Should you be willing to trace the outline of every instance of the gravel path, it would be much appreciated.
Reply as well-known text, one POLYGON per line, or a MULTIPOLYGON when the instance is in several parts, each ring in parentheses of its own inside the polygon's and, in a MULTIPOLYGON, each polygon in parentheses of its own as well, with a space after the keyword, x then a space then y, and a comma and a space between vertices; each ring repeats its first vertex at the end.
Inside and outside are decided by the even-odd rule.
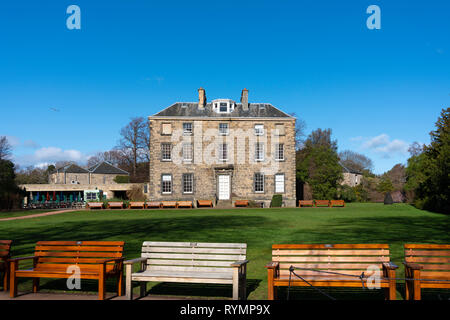
POLYGON ((78 211, 80 210, 67 210, 67 209, 65 210, 53 211, 49 212, 23 216, 15 217, 4 218, 0 219, 0 221, 9 221, 13 220, 26 219, 40 217, 52 215, 69 212, 78 211))

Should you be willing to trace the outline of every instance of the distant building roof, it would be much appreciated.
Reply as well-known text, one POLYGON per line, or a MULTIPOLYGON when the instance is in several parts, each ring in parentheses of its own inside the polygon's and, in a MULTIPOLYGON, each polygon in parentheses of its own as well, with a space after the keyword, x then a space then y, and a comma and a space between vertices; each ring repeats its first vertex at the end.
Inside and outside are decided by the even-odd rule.
POLYGON ((52 173, 58 172, 73 173, 89 173, 89 171, 75 164, 68 164, 66 165, 55 169, 52 173))
POLYGON ((340 162, 339 163, 343 169, 344 172, 348 172, 349 173, 362 175, 362 173, 356 170, 349 168, 345 166, 340 162))
POLYGON ((207 103, 203 109, 198 108, 198 103, 190 102, 177 102, 152 116, 153 117, 202 117, 225 118, 241 117, 244 118, 294 118, 294 117, 282 111, 270 104, 266 103, 248 103, 248 110, 244 110, 241 103, 236 103, 233 111, 228 113, 218 113, 213 110, 212 103, 207 103))
POLYGON ((114 166, 108 162, 104 161, 88 169, 90 173, 101 174, 114 174, 129 175, 129 173, 128 172, 114 166))

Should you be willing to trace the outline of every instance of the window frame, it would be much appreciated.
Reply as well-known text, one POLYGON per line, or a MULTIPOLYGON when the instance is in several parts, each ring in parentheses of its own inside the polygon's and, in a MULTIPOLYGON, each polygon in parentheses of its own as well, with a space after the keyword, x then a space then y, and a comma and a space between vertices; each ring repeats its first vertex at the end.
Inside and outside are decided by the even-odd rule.
POLYGON ((219 161, 228 161, 228 144, 226 143, 221 143, 220 145, 219 143, 219 147, 218 154, 219 161), (224 159, 223 155, 225 154, 226 156, 224 159), (225 150, 225 152, 223 151, 225 150), (225 149, 224 148, 225 146, 225 149))
POLYGON ((172 160, 172 144, 170 143, 165 142, 161 143, 161 161, 166 162, 171 162, 172 160), (165 159, 164 157, 166 151, 167 152, 164 147, 167 146, 169 147, 168 153, 169 151, 169 159, 165 159))
POLYGON ((194 173, 183 173, 182 176, 182 182, 181 180, 182 188, 182 193, 185 194, 194 194, 194 173), (186 182, 185 177, 187 177, 190 176, 191 178, 191 187, 192 191, 188 192, 189 191, 185 191, 186 182))
POLYGON ((219 123, 219 135, 229 135, 229 123, 219 123), (221 125, 226 125, 226 132, 222 132, 221 129, 221 125))
POLYGON ((278 161, 285 161, 285 156, 284 143, 277 143, 275 146, 275 160, 278 161), (282 148, 281 147, 282 152, 282 158, 278 157, 280 156, 280 145, 282 148))
POLYGON ((285 178, 285 174, 283 173, 278 173, 274 175, 274 193, 279 194, 284 194, 285 192, 285 185, 286 187, 285 178), (277 179, 276 181, 277 176, 279 176, 283 177, 283 191, 277 191, 277 179))
POLYGON ((193 123, 191 122, 183 122, 182 127, 183 125, 183 135, 193 135, 193 123), (185 125, 190 125, 190 131, 186 131, 185 125))
POLYGON ((169 195, 173 194, 173 178, 172 174, 168 173, 164 173, 162 174, 161 175, 161 194, 164 195, 169 195), (170 178, 170 192, 166 191, 164 191, 164 182, 167 182, 165 181, 164 180, 164 176, 169 176, 170 178))
POLYGON ((183 162, 191 162, 193 161, 194 153, 193 148, 193 144, 189 142, 184 142, 182 146, 182 158, 183 162), (186 146, 189 146, 190 152, 190 159, 185 158, 186 152, 185 154, 185 150, 186 146))
POLYGON ((255 136, 263 136, 265 131, 264 124, 255 124, 254 127, 254 132, 255 136), (262 127, 261 132, 259 132, 257 131, 257 127, 262 127))
POLYGON ((257 162, 261 162, 265 160, 265 150, 264 143, 262 142, 256 142, 255 144, 255 148, 254 161, 257 162), (259 155, 261 155, 261 158, 256 157, 259 155), (261 146, 262 147, 260 151, 260 148, 257 146, 261 146), (260 154, 258 152, 259 150, 260 154))
POLYGON ((256 172, 255 174, 254 172, 253 187, 254 193, 258 193, 260 194, 265 193, 265 176, 264 174, 260 172, 256 172), (262 187, 262 190, 257 190, 257 176, 258 176, 262 177, 262 181, 258 183, 260 183, 262 187))

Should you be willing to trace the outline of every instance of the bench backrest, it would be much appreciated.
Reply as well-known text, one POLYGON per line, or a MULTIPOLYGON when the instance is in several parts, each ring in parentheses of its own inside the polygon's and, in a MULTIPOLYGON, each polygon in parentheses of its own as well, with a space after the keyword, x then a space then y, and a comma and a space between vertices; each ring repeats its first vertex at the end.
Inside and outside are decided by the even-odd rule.
POLYGON ((333 206, 343 206, 345 205, 345 201, 343 200, 330 200, 330 205, 333 206))
MULTIPOLYGON (((122 258, 124 245, 124 241, 40 241, 36 243, 35 252, 35 256, 39 257, 36 267, 36 269, 66 269, 70 266, 77 265, 81 271, 86 270, 99 270, 98 263, 107 259, 122 258)), ((106 272, 111 271, 114 267, 114 261, 107 264, 106 272)))
MULTIPOLYGON (((272 246, 272 261, 279 262, 281 276, 289 276, 289 269, 291 265, 300 268, 337 272, 346 274, 359 275, 367 270, 367 267, 374 265, 380 268, 380 273, 382 270, 382 263, 390 261, 388 244, 276 244, 272 246)), ((299 275, 330 276, 334 276, 331 274, 322 273, 312 270, 303 270, 299 269, 294 272, 299 275)))
POLYGON ((444 277, 445 278, 450 279, 450 245, 428 244, 405 244, 404 246, 405 262, 417 264, 423 267, 420 278, 427 278, 425 277, 433 278, 435 277, 440 278, 444 277))
POLYGON ((10 252, 12 241, 13 240, 0 240, 0 263, 6 261, 10 256, 10 252))
POLYGON ((246 249, 247 245, 244 243, 205 243, 183 242, 155 242, 147 241, 143 243, 142 252, 142 257, 147 257, 147 270, 160 271, 185 271, 227 273, 232 273, 232 268, 229 266, 234 262, 246 259, 246 249))
POLYGON ((329 203, 329 200, 314 200, 317 207, 317 205, 327 205, 328 207, 329 203))
POLYGON ((306 205, 313 206, 314 204, 313 200, 299 200, 299 204, 300 206, 302 205, 306 205))
POLYGON ((141 201, 142 202, 137 201, 139 202, 134 201, 136 202, 130 202, 129 204, 130 206, 143 207, 145 204, 145 202, 141 201))

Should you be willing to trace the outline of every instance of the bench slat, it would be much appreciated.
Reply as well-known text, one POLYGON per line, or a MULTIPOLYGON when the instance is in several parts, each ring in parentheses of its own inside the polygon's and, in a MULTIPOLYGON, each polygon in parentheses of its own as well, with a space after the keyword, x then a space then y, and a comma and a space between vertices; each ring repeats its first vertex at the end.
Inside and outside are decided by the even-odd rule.
POLYGON ((319 256, 337 255, 341 256, 352 255, 358 256, 359 255, 365 256, 384 255, 389 255, 389 250, 336 250, 330 249, 328 250, 273 250, 272 253, 274 256, 297 255, 315 255, 313 256, 321 255, 319 256))
POLYGON ((450 263, 450 257, 419 257, 413 256, 411 257, 405 257, 406 262, 415 263, 450 263))
POLYGON ((157 259, 153 260, 148 258, 147 263, 149 265, 172 265, 199 266, 212 266, 229 267, 231 263, 235 262, 233 261, 219 261, 215 260, 211 261, 199 260, 167 260, 157 259))
POLYGON ((375 257, 377 256, 369 257, 358 257, 354 256, 340 257, 331 256, 333 257, 312 256, 304 257, 306 256, 296 257, 297 256, 280 257, 276 256, 272 258, 273 261, 284 262, 290 261, 293 262, 377 262, 379 263, 384 262, 388 262, 390 261, 389 257, 375 257))
POLYGON ((351 269, 358 270, 366 270, 369 266, 373 266, 375 264, 373 263, 337 263, 319 263, 315 264, 309 263, 301 263, 303 264, 295 263, 280 263, 279 265, 280 269, 289 269, 291 265, 292 266, 301 268, 318 269, 322 269, 326 270, 327 269, 332 270, 330 269, 339 270, 351 269))
POLYGON ((276 249, 389 249, 389 244, 275 244, 271 246, 273 250, 276 249))
POLYGON ((104 246, 36 246, 35 250, 38 251, 49 251, 47 252, 56 251, 69 251, 67 252, 74 251, 97 251, 104 252, 102 251, 115 252, 121 252, 123 251, 123 247, 115 246, 110 247, 104 246))
POLYGON ((199 243, 190 242, 160 242, 150 241, 146 241, 143 243, 143 247, 149 247, 153 246, 158 247, 192 247, 194 243, 197 248, 201 247, 210 248, 215 248, 213 247, 222 248, 246 248, 248 244, 242 243, 207 243, 197 242, 199 243))
POLYGON ((142 252, 151 253, 197 253, 220 254, 246 254, 246 249, 233 249, 211 248, 188 248, 166 247, 143 247, 142 252))
POLYGON ((146 269, 149 271, 157 271, 178 272, 211 272, 224 273, 228 273, 232 274, 234 269, 225 267, 220 268, 220 267, 215 268, 209 267, 191 267, 171 266, 150 266, 146 269))
POLYGON ((234 261, 243 260, 245 259, 245 255, 223 255, 189 254, 171 254, 149 253, 144 253, 143 252, 142 257, 152 258, 173 259, 187 259, 210 260, 225 260, 234 261))

